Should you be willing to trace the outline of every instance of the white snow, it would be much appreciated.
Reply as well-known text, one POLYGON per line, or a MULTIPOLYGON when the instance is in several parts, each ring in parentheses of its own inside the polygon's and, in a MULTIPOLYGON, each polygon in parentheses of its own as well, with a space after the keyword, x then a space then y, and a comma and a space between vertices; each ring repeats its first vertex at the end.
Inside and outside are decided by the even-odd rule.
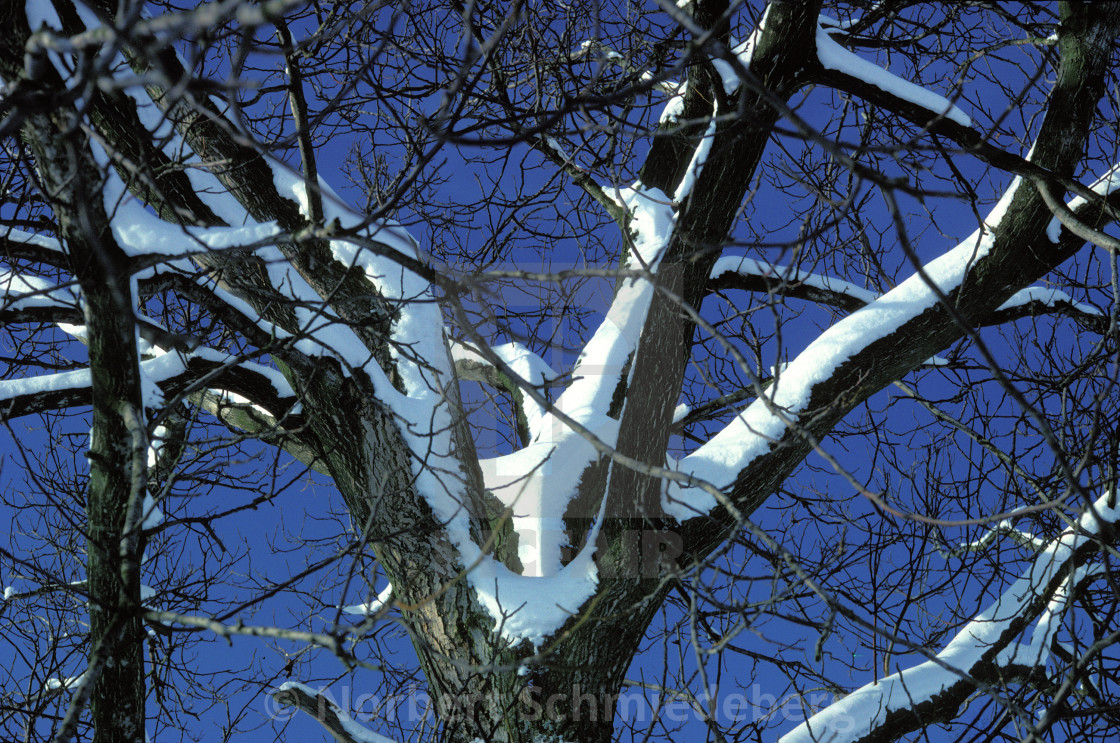
POLYGON ((718 106, 714 106, 712 115, 705 133, 694 151, 693 156, 675 193, 675 201, 680 202, 690 194, 694 184, 699 177, 702 170, 707 161, 716 133, 717 124, 718 106))
POLYGON ((592 556, 597 526, 587 540, 591 548, 583 548, 573 561, 556 573, 547 577, 534 577, 515 574, 493 559, 481 559, 468 575, 481 601, 495 619, 495 629, 512 643, 527 639, 538 649, 543 641, 579 610, 582 605, 593 596, 598 583, 598 574, 592 556))
POLYGON ((1005 519, 999 522, 995 527, 988 530, 978 539, 971 542, 963 543, 950 553, 941 551, 942 556, 948 559, 969 552, 982 552, 995 543, 999 536, 1006 535, 1014 542, 1038 552, 1046 547, 1048 542, 1030 533, 1015 528, 1010 520, 1005 519))
POLYGON ((1022 289, 1013 295, 997 309, 1002 310, 1009 309, 1032 302, 1038 302, 1050 306, 1068 305, 1081 312, 1091 315, 1102 316, 1101 312, 1093 306, 1075 301, 1070 295, 1057 289, 1036 286, 1022 289))
MULTIPOLYGON (((451 413, 445 401, 444 385, 452 378, 452 363, 438 305, 428 283, 393 259, 396 253, 422 259, 417 243, 401 227, 387 223, 369 227, 369 242, 333 240, 331 246, 337 260, 360 267, 386 300, 398 303, 398 318, 393 328, 394 358, 406 392, 398 392, 355 339, 352 345, 331 325, 331 351, 369 374, 379 398, 395 412, 404 439, 414 454, 413 467, 417 488, 448 531, 468 569, 468 579, 495 620, 495 626, 507 640, 541 642, 595 591, 594 565, 587 553, 547 579, 514 575, 470 540, 462 484, 466 479, 454 454, 451 413), (563 596, 563 606, 555 606, 556 596, 563 596)), ((656 265, 663 243, 665 224, 671 224, 672 208, 660 192, 655 206, 648 195, 631 193, 634 226, 639 233, 637 254, 647 267, 656 265)), ((279 191, 301 199, 302 180, 277 166, 272 167, 279 191)), ((495 352, 530 375, 548 372, 515 348, 495 352)), ((355 217, 344 213, 332 202, 324 201, 327 220, 338 218, 342 224, 353 223, 355 217)), ((592 407, 561 399, 557 405, 564 411, 573 407, 592 418, 592 407)), ((538 438, 542 439, 557 426, 542 419, 538 438)), ((604 352, 623 334, 614 329, 607 332, 612 343, 601 341, 604 352)), ((537 525, 544 523, 540 512, 524 514, 537 525)), ((582 386, 598 389, 595 373, 582 386)))
MULTIPOLYGON (((1120 162, 1111 167, 1108 171, 1090 186, 1091 191, 1102 196, 1107 196, 1120 187, 1120 162)), ((1047 238, 1053 243, 1059 242, 1062 226, 1059 219, 1056 215, 1047 226, 1047 238)), ((1089 202, 1082 196, 1077 196, 1067 203, 1068 210, 1075 212, 1089 202)))
POLYGON ((2 600, 6 601, 10 599, 12 595, 14 595, 15 591, 14 587, 10 586, 4 588, 2 600))
MULTIPOLYGON (((173 351, 140 362, 141 375, 153 384, 172 379, 186 370, 189 359, 200 358, 243 367, 260 374, 273 384, 281 396, 295 396, 287 382, 277 370, 243 361, 235 357, 208 348, 200 348, 188 353, 173 351)), ((0 380, 0 401, 24 395, 89 388, 90 383, 90 369, 81 369, 73 371, 7 380, 0 380)))
MULTIPOLYGON (((571 477, 544 477, 550 462, 581 469, 598 454, 582 437, 538 401, 526 400, 526 411, 534 437, 533 445, 519 454, 522 460, 539 459, 528 487, 507 483, 498 489, 514 506, 528 546, 538 534, 536 546, 542 577, 514 575, 471 542, 467 527, 464 484, 468 479, 456 455, 452 413, 446 387, 454 377, 438 299, 428 282, 401 265, 401 259, 425 260, 417 242, 401 227, 388 221, 373 223, 346 209, 323 182, 326 224, 339 224, 360 234, 328 241, 335 260, 363 271, 374 288, 397 313, 391 332, 392 357, 404 391, 397 390, 351 328, 332 316, 325 302, 277 248, 278 225, 253 221, 196 157, 186 157, 186 173, 204 201, 229 227, 184 228, 166 223, 130 195, 99 146, 93 154, 107 175, 102 196, 118 243, 129 256, 154 256, 163 262, 153 270, 189 272, 184 258, 204 251, 246 248, 262 259, 273 287, 290 302, 299 324, 297 350, 339 359, 348 373, 367 375, 379 400, 389 408, 411 453, 416 486, 459 549, 470 580, 507 640, 540 642, 592 595, 598 582, 590 547, 560 569, 555 517, 572 494, 571 477)), ((635 247, 626 267, 639 275, 622 282, 612 308, 573 372, 574 378, 555 408, 613 443, 618 425, 604 416, 627 357, 636 345, 653 290, 647 275, 655 271, 676 220, 671 200, 661 192, 627 189, 623 201, 630 214, 635 247)), ((190 359, 199 358, 254 370, 272 382, 280 395, 296 398, 277 370, 202 347, 188 352, 149 347, 140 365, 147 403, 160 405, 160 383, 184 372, 190 359)), ((88 369, 25 379, 0 381, 0 400, 35 392, 89 388, 88 369)), ((491 349, 505 369, 534 386, 556 378, 555 372, 524 348, 509 344, 491 349)), ((178 161, 189 149, 138 85, 128 88, 144 125, 160 135, 167 154, 178 161)), ((309 210, 303 177, 275 160, 267 160, 277 192, 309 210)), ((194 279, 249 318, 258 317, 253 309, 216 285, 213 276, 194 279)), ((153 498, 146 496, 141 509, 146 529, 158 525, 164 516, 153 498)), ((383 739, 345 722, 350 734, 362 741, 383 739)), ((262 320, 257 324, 281 340, 292 336, 262 320)), ((50 297, 55 288, 42 285, 39 294, 50 297)), ((700 157, 691 169, 694 175, 704 161, 700 157)), ((31 294, 16 288, 8 296, 31 294)), ((124 65, 115 55, 110 65, 124 65)))
POLYGON ((43 685, 43 690, 48 691, 67 690, 82 683, 86 673, 84 672, 76 676, 69 677, 64 679, 60 678, 56 678, 48 679, 43 685))
POLYGON ((78 307, 78 293, 71 287, 59 286, 43 278, 27 274, 22 274, 11 271, 0 271, 0 309, 13 310, 47 307, 78 307))
POLYGON ((361 604, 344 606, 342 611, 347 614, 358 615, 375 615, 382 611, 391 601, 393 589, 392 585, 388 584, 379 593, 374 600, 361 604))
POLYGON ((161 451, 163 447, 163 438, 167 433, 167 429, 163 426, 159 424, 154 430, 151 438, 149 442, 147 465, 150 468, 154 468, 158 463, 161 451))
POLYGON ((788 266, 774 264, 754 258, 733 256, 725 256, 718 259, 710 275, 714 280, 725 273, 736 273, 742 275, 772 277, 784 283, 795 283, 813 287, 837 294, 846 295, 865 304, 869 304, 881 296, 876 292, 865 289, 845 280, 813 273, 788 266))
MULTIPOLYGON (((731 54, 742 67, 749 70, 755 47, 766 25, 771 6, 767 4, 757 27, 744 42, 737 43, 732 39, 730 43, 731 47, 731 54)), ((740 87, 743 81, 736 67, 724 59, 712 59, 713 66, 720 75, 725 93, 730 96, 740 87)))
POLYGON ((681 91, 676 94, 671 96, 665 104, 659 119, 659 123, 664 123, 675 122, 683 112, 684 108, 684 87, 682 84, 681 91))
MULTIPOLYGON (((558 399, 555 406, 582 423, 581 416, 604 414, 608 409, 615 388, 627 359, 635 347, 651 301, 653 288, 645 277, 637 277, 621 281, 605 319, 585 346, 572 372, 573 381, 558 399)), ((622 198, 630 214, 629 228, 634 234, 632 255, 627 259, 626 270, 655 272, 675 226, 676 214, 668 197, 658 189, 639 189, 623 189, 622 198)))
POLYGON ((114 235, 119 245, 126 254, 131 256, 150 255, 173 257, 182 257, 237 247, 254 246, 262 247, 274 245, 277 238, 282 232, 275 222, 258 223, 235 227, 210 227, 206 228, 184 227, 167 223, 148 211, 134 198, 122 195, 120 203, 116 207, 112 223, 114 235))
POLYGON ((969 116, 943 96, 903 79, 847 50, 830 37, 829 29, 836 29, 840 25, 834 20, 821 15, 816 34, 817 56, 822 66, 855 77, 888 93, 967 127, 972 123, 969 116))
POLYGON ((163 523, 164 516, 151 495, 146 493, 144 499, 142 509, 142 520, 141 529, 152 529, 163 523))
POLYGON ((20 242, 26 244, 44 248, 55 252, 62 253, 63 249, 59 241, 51 237, 25 232, 12 227, 3 227, 0 234, 7 239, 13 242, 20 242))
MULTIPOLYGON (((561 550, 566 544, 564 516, 571 498, 575 496, 578 485, 577 475, 596 458, 596 450, 586 437, 572 430, 557 420, 551 420, 553 428, 526 447, 509 455, 480 460, 486 486, 500 500, 513 511, 512 525, 519 535, 519 555, 526 576, 553 575, 561 570, 561 550)), ((583 421, 601 441, 613 443, 617 439, 618 421, 603 416, 595 421, 585 417, 583 421)))
MULTIPOLYGON (((555 412, 546 412, 530 445, 510 455, 480 461, 487 487, 513 510, 525 575, 516 575, 463 539, 459 545, 470 567, 469 578, 481 601, 495 619, 495 629, 511 643, 528 640, 537 647, 594 594, 598 578, 592 555, 597 521, 584 549, 567 566, 561 566, 560 555, 565 543, 563 517, 578 485, 575 476, 598 456, 595 448, 584 435, 564 422, 565 415, 609 446, 616 442, 618 421, 605 416, 629 354, 635 350, 652 296, 652 286, 645 276, 621 280, 608 314, 585 347, 572 372, 572 380, 554 404, 555 412)), ((655 272, 677 218, 669 199, 660 191, 637 188, 622 190, 622 201, 629 209, 634 248, 625 268, 638 272, 655 272)))
POLYGON ((325 699, 336 716, 347 734, 358 743, 396 743, 394 740, 369 730, 355 722, 331 697, 328 690, 320 690, 298 682, 286 681, 276 691, 281 692, 291 689, 299 689, 311 697, 325 699))
MULTIPOLYGON (((848 296, 867 305, 882 296, 845 280, 814 273, 749 257, 725 256, 717 260, 710 275, 714 279, 729 273, 750 276, 772 277, 784 283, 806 285, 837 294, 848 296)), ((1101 312, 1093 306, 1078 302, 1065 292, 1048 287, 1032 286, 1018 291, 997 309, 1005 310, 1033 302, 1037 302, 1054 307, 1066 305, 1086 314, 1101 316, 1101 312)), ((934 357, 929 363, 934 366, 948 363, 934 357)))
POLYGON ((0 401, 7 400, 23 395, 64 390, 85 388, 90 386, 90 373, 88 369, 8 380, 0 380, 0 401))
MULTIPOLYGON (((523 382, 538 389, 559 376, 546 361, 519 342, 510 342, 489 347, 489 350, 523 382)), ((528 394, 523 394, 522 408, 530 434, 534 438, 540 434, 547 410, 528 394)), ((467 360, 491 366, 491 361, 478 350, 462 341, 451 339, 451 354, 453 361, 467 360)))

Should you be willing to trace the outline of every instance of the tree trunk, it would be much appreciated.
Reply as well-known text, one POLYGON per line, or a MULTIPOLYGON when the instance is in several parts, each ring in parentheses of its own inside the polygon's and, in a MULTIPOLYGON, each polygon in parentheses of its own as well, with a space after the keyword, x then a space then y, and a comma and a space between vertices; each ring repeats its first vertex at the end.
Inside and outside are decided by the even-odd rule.
POLYGON ((23 94, 36 98, 43 105, 24 120, 21 133, 35 155, 41 181, 58 225, 58 233, 83 293, 93 408, 89 454, 90 472, 86 506, 87 586, 90 621, 89 665, 81 681, 63 687, 76 694, 63 734, 71 735, 87 694, 95 743, 142 743, 145 739, 145 680, 140 596, 141 514, 146 487, 147 437, 139 372, 133 302, 127 258, 114 241, 98 184, 101 178, 75 110, 65 97, 65 86, 43 53, 40 59, 31 54, 25 67, 12 62, 21 59, 31 34, 23 10, 5 2, 0 22, 6 29, 0 71, 6 80, 17 81, 23 94))

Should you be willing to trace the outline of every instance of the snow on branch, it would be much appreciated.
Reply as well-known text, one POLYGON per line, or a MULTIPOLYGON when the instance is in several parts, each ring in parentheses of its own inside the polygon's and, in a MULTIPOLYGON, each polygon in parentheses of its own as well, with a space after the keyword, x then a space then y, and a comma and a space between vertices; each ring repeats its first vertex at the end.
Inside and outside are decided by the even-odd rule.
MULTIPOLYGON (((762 279, 757 285, 759 290, 769 290, 776 285, 802 290, 805 299, 820 301, 852 310, 869 304, 879 297, 878 293, 860 287, 848 281, 809 272, 789 266, 780 265, 748 257, 724 256, 717 260, 710 275, 715 287, 730 285, 731 278, 762 279)), ((750 283, 744 288, 753 289, 756 284, 750 283)))
POLYGON ((257 223, 236 227, 215 226, 203 228, 177 225, 166 222, 151 214, 136 200, 125 195, 125 186, 121 182, 116 188, 112 225, 117 243, 126 254, 134 257, 145 256, 164 261, 217 251, 233 249, 247 251, 274 245, 283 232, 274 221, 257 223))
POLYGON ((925 725, 938 718, 938 712, 950 715, 987 680, 1032 674, 1044 668, 1061 618, 1071 599, 1074 587, 1100 566, 1086 563, 1111 527, 1120 520, 1120 509, 1111 504, 1112 494, 1108 492, 1088 508, 1077 521, 1044 547, 1030 566, 1000 597, 963 627, 942 651, 923 663, 862 687, 815 715, 780 739, 780 743, 852 742, 861 740, 885 726, 899 725, 903 734, 920 715, 925 725), (1029 644, 1023 645, 1015 639, 1028 629, 1029 644))
MULTIPOLYGON (((724 256, 717 261, 710 275, 712 289, 737 288, 749 291, 765 291, 836 306, 851 311, 872 303, 882 295, 841 279, 748 257, 724 256)), ((1107 327, 1108 317, 1093 306, 1079 302, 1063 291, 1046 287, 1036 286, 1023 289, 1015 293, 980 324, 998 324, 1023 317, 1051 312, 1067 316, 1088 327, 1103 333, 1107 327)))
MULTIPOLYGON (((557 406, 578 421, 582 416, 605 414, 628 357, 636 347, 653 295, 653 285, 647 278, 635 277, 621 282, 605 319, 585 346, 572 372, 573 381, 557 401, 557 406)), ((635 188, 623 191, 622 196, 629 213, 628 227, 633 237, 631 253, 625 266, 625 270, 654 273, 673 233, 677 216, 667 195, 658 189, 635 188)))
MULTIPOLYGON (((567 564, 562 564, 562 550, 568 541, 563 519, 579 485, 574 477, 553 477, 554 472, 580 473, 600 455, 592 438, 601 446, 614 447, 618 433, 618 420, 608 416, 616 387, 628 368, 627 362, 637 346, 654 293, 652 278, 677 223, 672 201, 662 191, 638 186, 620 193, 628 209, 631 251, 626 265, 627 277, 620 280, 606 317, 589 340, 571 372, 571 381, 543 416, 537 432, 526 447, 509 455, 479 460, 486 486, 512 513, 512 525, 517 532, 522 574, 516 574, 486 555, 478 555, 468 574, 473 588, 495 622, 495 630, 514 644, 526 639, 538 646, 570 618, 597 589, 598 575, 593 557, 595 534, 588 537, 585 548, 567 564)), ((495 352, 476 346, 474 352, 480 352, 504 374, 516 376, 526 395, 535 397, 538 405, 544 400, 523 373, 495 352)), ((463 555, 470 561, 477 549, 460 541, 463 555)))
MULTIPOLYGON (((293 409, 296 402, 295 394, 281 374, 276 370, 210 349, 201 348, 189 353, 173 351, 140 362, 141 376, 146 385, 161 385, 170 388, 183 388, 191 386, 199 376, 213 375, 220 369, 224 374, 234 370, 243 383, 237 386, 235 376, 224 379, 224 383, 234 382, 236 387, 243 390, 249 387, 269 393, 261 396, 278 409, 284 408, 293 409)), ((91 372, 88 368, 73 371, 0 381, 0 420, 45 410, 90 403, 91 372)), ((145 398, 155 404, 155 398, 162 395, 157 388, 145 391, 145 398)))
POLYGON ((831 38, 830 32, 840 30, 840 24, 835 20, 823 15, 819 18, 816 39, 818 60, 823 67, 853 77, 878 89, 889 95, 920 107, 932 113, 949 119, 965 127, 971 127, 971 118, 949 100, 938 94, 904 79, 852 53, 831 38))
POLYGON ((985 322, 994 324, 1002 322, 1006 319, 1016 319, 1021 317, 1052 312, 1069 317, 1084 326, 1097 332, 1106 333, 1109 321, 1107 315, 1091 305, 1079 302, 1063 291, 1051 288, 1034 286, 1025 288, 1017 292, 993 312, 985 322))
POLYGON ((343 613, 352 615, 375 616, 386 611, 388 607, 392 607, 393 585, 389 583, 373 598, 366 602, 360 604, 343 606, 341 609, 343 613))
MULTIPOLYGON (((1065 205, 1065 209, 1057 211, 1047 228, 1047 236, 1050 242, 1057 244, 1060 239, 1061 229, 1066 222, 1074 221, 1069 227, 1074 233, 1078 224, 1086 226, 1078 220, 1076 214, 1080 209, 1088 204, 1089 200, 1083 196, 1077 196, 1065 205)), ((1120 162, 1111 168, 1088 188, 1091 192, 1100 196, 1108 196, 1120 187, 1120 162)), ((1043 191, 1044 197, 1047 192, 1043 191)))
POLYGON ((66 260, 65 254, 59 241, 53 238, 26 232, 12 227, 5 226, 0 233, 0 244, 3 248, 3 254, 7 257, 15 257, 20 258, 27 257, 39 260, 49 265, 64 265, 66 260))
POLYGON ((396 743, 391 739, 370 731, 357 723, 327 695, 304 684, 288 681, 271 693, 272 698, 282 705, 295 707, 309 715, 322 724, 338 743, 396 743))
POLYGON ((1000 535, 1006 535, 1015 543, 1029 548, 1037 552, 1045 549, 1047 545, 1046 541, 1026 532, 1014 528, 1010 520, 1003 520, 995 527, 986 531, 981 538, 968 543, 961 543, 959 547, 951 552, 942 552, 943 557, 947 559, 960 556, 972 552, 982 552, 988 549, 1000 535))
POLYGON ((713 104, 713 111, 706 130, 697 146, 674 195, 675 201, 680 202, 688 197, 708 158, 716 136, 718 109, 718 104, 713 104))
POLYGON ((451 353, 460 380, 477 381, 508 390, 518 408, 518 426, 525 426, 522 435, 525 443, 539 435, 546 413, 546 409, 530 396, 523 393, 517 381, 523 381, 535 388, 541 388, 559 376, 544 359, 520 343, 512 342, 488 348, 509 368, 515 372, 519 380, 512 380, 474 348, 462 341, 451 340, 451 353))
POLYGON ((71 287, 57 285, 41 277, 9 271, 0 271, 0 311, 15 311, 45 308, 59 308, 76 309, 78 305, 78 293, 71 287))
MULTIPOLYGON (((147 67, 131 46, 124 45, 105 63, 122 78, 121 91, 136 103, 135 123, 156 135, 158 152, 174 163, 189 153, 182 170, 189 182, 180 184, 202 202, 190 209, 195 223, 207 226, 186 228, 156 216, 164 212, 143 206, 113 166, 112 148, 93 142, 94 157, 106 175, 104 199, 116 240, 137 265, 153 268, 160 262, 229 250, 248 251, 261 274, 217 287, 221 271, 212 271, 196 284, 271 336, 281 355, 336 359, 344 375, 364 378, 395 423, 411 454, 416 486, 442 522, 462 525, 465 475, 455 451, 456 422, 450 401, 453 372, 440 311, 418 242, 399 225, 350 210, 322 180, 315 190, 323 201, 321 219, 313 219, 306 177, 273 158, 252 151, 251 158, 234 135, 236 127, 216 99, 153 93, 154 87, 141 88, 128 70, 147 67), (264 291, 272 308, 282 308, 266 319, 250 301, 257 288, 264 291), (191 167, 198 162, 227 159, 233 167, 191 167), (217 126, 186 126, 202 113, 217 126), (374 330, 372 318, 386 327, 374 330)), ((199 9, 142 20, 131 31, 160 28, 181 29, 181 24, 198 22, 207 15, 199 9)), ((216 378, 199 391, 224 420, 231 409, 225 382, 216 378)), ((88 372, 70 378, 34 382, 27 388, 6 390, 11 396, 54 383, 87 395, 88 372)), ((78 6, 79 15, 91 32, 106 33, 100 20, 78 6)), ((291 5, 290 0, 279 0, 271 6, 278 14, 291 5)), ((170 353, 141 366, 169 364, 170 353)), ((147 375, 164 383, 168 370, 147 375)), ((177 59, 165 62, 173 72, 180 64, 177 59)), ((179 356, 194 363, 198 355, 179 356)))
MULTIPOLYGON (((940 303, 942 296, 958 287, 970 270, 987 255, 995 240, 995 233, 1023 180, 1017 178, 989 214, 983 227, 884 295, 838 322, 818 337, 794 359, 764 395, 756 400, 709 441, 674 465, 679 472, 706 482, 718 489, 730 488, 745 468, 765 454, 795 426, 817 387, 828 383, 837 369, 879 340, 889 336, 907 323, 940 303)), ((710 493, 697 487, 683 486, 676 480, 668 484, 662 503, 668 515, 684 520, 712 510, 718 504, 710 493)))

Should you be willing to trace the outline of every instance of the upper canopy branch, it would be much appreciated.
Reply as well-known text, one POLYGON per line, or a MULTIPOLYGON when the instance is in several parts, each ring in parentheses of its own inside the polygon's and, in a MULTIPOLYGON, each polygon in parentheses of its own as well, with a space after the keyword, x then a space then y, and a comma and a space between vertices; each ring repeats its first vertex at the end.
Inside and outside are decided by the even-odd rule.
MULTIPOLYGON (((1027 178, 1037 183, 1047 197, 1053 212, 1069 229, 1077 229, 1077 223, 1067 221, 1072 217, 1052 195, 1050 189, 1069 191, 1096 204, 1099 208, 1110 209, 1101 194, 1073 179, 1071 162, 1062 162, 1048 168, 1036 157, 1024 157, 996 146, 972 126, 971 119, 952 102, 879 68, 847 51, 831 38, 824 18, 817 35, 817 54, 811 59, 806 73, 812 83, 827 86, 852 95, 900 116, 906 120, 921 127, 930 135, 946 139, 958 145, 962 151, 1006 172, 1027 178)), ((1111 43, 1094 25, 1085 22, 1091 12, 1086 8, 1067 3, 1063 10, 1066 27, 1059 36, 1059 51, 1068 60, 1071 47, 1088 47, 1111 43)), ((1115 250, 1116 241, 1106 235, 1082 232, 1082 236, 1115 250)))
MULTIPOLYGON (((875 301, 880 295, 842 280, 789 267, 771 264, 754 259, 729 256, 718 261, 712 273, 710 287, 711 291, 735 290, 794 298, 836 307, 851 312, 866 306, 875 301)), ((997 325, 1028 317, 1047 315, 1059 315, 1075 320, 1078 324, 1100 334, 1107 333, 1110 319, 1094 307, 1077 302, 1063 291, 1041 287, 1029 287, 1018 292, 986 317, 979 319, 978 326, 984 327, 997 325)))
MULTIPOLYGON (((713 440, 680 462, 681 469, 722 487, 733 484, 735 501, 747 514, 770 495, 816 443, 856 404, 917 366, 988 317, 1015 292, 1038 279, 1082 247, 1083 240, 1064 229, 1053 243, 1046 232, 1053 215, 1035 188, 1016 182, 976 234, 874 303, 828 330, 789 366, 769 401, 758 401, 713 440), (787 411, 779 417, 771 408, 787 411)), ((1082 35, 1067 34, 1061 44, 1062 66, 1031 159, 1039 168, 1067 177, 1081 158, 1097 101, 1105 89, 1105 71, 1112 51, 1111 40, 1120 28, 1120 12, 1113 6, 1083 6, 1091 18, 1082 35)), ((1094 205, 1080 214, 1089 225, 1101 225, 1109 214, 1094 205)), ((712 533, 706 525, 695 534, 710 549, 712 533)))

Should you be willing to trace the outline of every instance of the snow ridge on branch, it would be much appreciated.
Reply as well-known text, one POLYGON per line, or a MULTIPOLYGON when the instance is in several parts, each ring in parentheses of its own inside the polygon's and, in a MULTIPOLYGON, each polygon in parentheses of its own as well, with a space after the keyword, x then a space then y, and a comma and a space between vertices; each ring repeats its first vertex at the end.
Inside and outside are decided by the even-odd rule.
POLYGON ((940 95, 904 79, 852 53, 831 38, 830 32, 841 31, 841 23, 822 14, 819 19, 816 39, 818 60, 823 67, 854 77, 891 95, 925 109, 937 115, 945 117, 965 127, 971 127, 971 118, 952 102, 940 95))

